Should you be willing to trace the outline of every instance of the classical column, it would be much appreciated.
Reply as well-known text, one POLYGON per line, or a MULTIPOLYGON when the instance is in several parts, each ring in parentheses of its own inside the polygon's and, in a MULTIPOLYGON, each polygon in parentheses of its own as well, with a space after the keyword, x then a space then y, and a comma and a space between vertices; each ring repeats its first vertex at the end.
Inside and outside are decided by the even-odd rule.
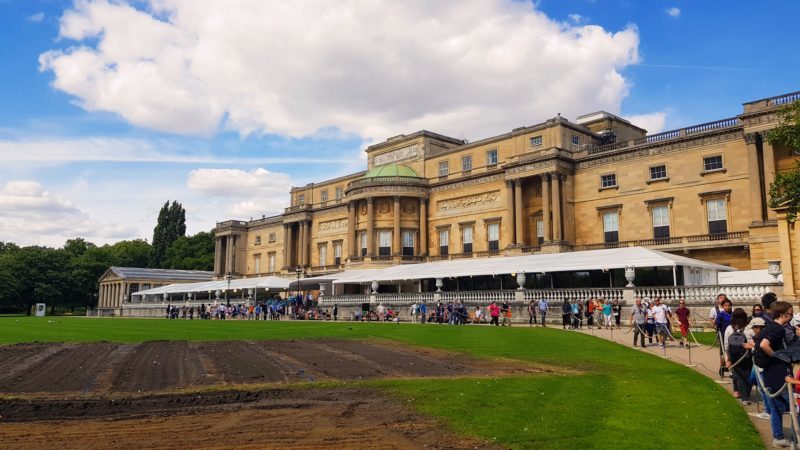
POLYGON ((99 288, 98 299, 97 307, 99 308, 103 301, 104 296, 105 292, 105 284, 100 284, 99 288))
POLYGON ((348 257, 351 258, 357 256, 356 245, 357 240, 355 235, 356 225, 356 217, 357 203, 350 201, 348 204, 348 236, 347 240, 348 250, 348 257))
MULTIPOLYGON (((775 175, 775 162, 773 145, 764 139, 762 139, 762 150, 764 174, 764 194, 766 197, 768 202, 770 186, 774 183, 775 175)), ((766 210, 766 216, 768 220, 776 220, 776 213, 771 208, 767 207, 766 210)))
POLYGON ((394 196, 393 215, 394 215, 393 232, 393 246, 392 253, 396 255, 401 255, 400 222, 400 196, 394 196))
POLYGON ((283 242, 282 256, 283 262, 283 267, 288 268, 289 266, 288 258, 289 254, 289 224, 283 224, 284 233, 283 242))
POLYGON ((305 265, 307 248, 308 244, 306 241, 306 223, 305 219, 300 221, 299 237, 300 247, 298 253, 298 266, 302 267, 305 265))
POLYGON ((294 227, 292 223, 288 223, 286 229, 288 238, 284 244, 286 253, 285 266, 289 270, 293 269, 293 260, 295 259, 296 243, 296 239, 294 233, 294 227))
POLYGON ((553 198, 553 239, 556 241, 560 241, 563 239, 561 214, 562 208, 562 201, 560 181, 562 175, 558 174, 554 174, 551 178, 553 198))
POLYGON ((542 205, 543 235, 544 242, 552 241, 550 203, 551 199, 550 190, 550 174, 541 174, 542 186, 542 205))
POLYGON ((223 275, 229 272, 232 272, 232 264, 231 266, 232 258, 232 236, 225 236, 226 243, 225 247, 226 251, 225 256, 225 264, 223 270, 223 275))
POLYGON ((367 256, 373 256, 374 224, 374 211, 373 198, 369 197, 367 200, 367 256))
POLYGON ((306 224, 306 229, 305 242, 306 242, 304 250, 305 252, 304 265, 309 266, 310 265, 311 251, 310 252, 311 241, 311 237, 312 221, 308 220, 306 224))
POLYGON ((221 242, 220 238, 216 237, 215 240, 214 264, 214 274, 219 274, 220 272, 220 266, 221 246, 221 242))
POLYGON ((749 133, 745 135, 745 139, 747 150, 748 179, 749 183, 750 203, 750 218, 753 223, 765 221, 764 208, 760 170, 759 150, 757 144, 758 135, 755 133, 749 133))
POLYGON ((515 241, 517 245, 525 245, 524 231, 523 227, 522 200, 522 179, 515 179, 514 188, 514 209, 515 221, 514 225, 515 231, 515 241))
POLYGON ((427 215, 427 200, 423 198, 419 198, 419 215, 420 213, 419 222, 420 237, 419 242, 419 255, 426 256, 428 252, 427 215))
POLYGON ((515 234, 516 226, 515 218, 514 185, 514 180, 506 180, 506 194, 507 204, 506 209, 508 213, 509 218, 508 222, 509 238, 510 244, 513 245, 516 243, 516 232, 515 234))

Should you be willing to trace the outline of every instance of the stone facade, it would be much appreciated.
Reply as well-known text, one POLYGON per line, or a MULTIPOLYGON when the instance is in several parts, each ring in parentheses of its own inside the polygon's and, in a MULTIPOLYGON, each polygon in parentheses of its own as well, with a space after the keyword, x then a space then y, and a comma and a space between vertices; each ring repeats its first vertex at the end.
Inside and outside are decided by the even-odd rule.
POLYGON ((132 293, 169 284, 211 281, 213 272, 188 270, 156 269, 120 267, 113 266, 105 271, 98 281, 99 288, 97 296, 98 303, 96 313, 100 315, 120 315, 123 305, 130 302, 132 293))
MULTIPOLYGON (((588 114, 572 122, 560 117, 472 143, 426 131, 397 136, 367 148, 368 169, 400 163, 418 176, 365 176, 365 172, 291 189, 291 204, 282 215, 250 221, 219 222, 216 228, 215 277, 293 274, 299 266, 309 276, 350 268, 373 267, 433 260, 511 255, 533 252, 557 252, 640 245, 744 269, 767 269, 767 261, 797 255, 795 228, 787 229, 782 243, 777 212, 767 208, 767 191, 776 171, 787 170, 799 156, 795 150, 769 144, 763 133, 776 126, 775 108, 799 97, 797 93, 746 103, 738 116, 652 135, 616 115, 603 112, 588 114)), ((786 268, 798 266, 796 262, 784 263, 786 268)))

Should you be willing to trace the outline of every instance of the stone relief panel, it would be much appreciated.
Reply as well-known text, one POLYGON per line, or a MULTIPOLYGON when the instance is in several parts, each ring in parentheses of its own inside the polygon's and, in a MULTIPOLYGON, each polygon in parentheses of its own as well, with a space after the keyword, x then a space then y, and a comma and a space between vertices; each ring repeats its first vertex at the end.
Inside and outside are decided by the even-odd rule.
POLYGON ((347 230, 348 224, 348 219, 340 219, 321 222, 318 225, 318 234, 325 234, 338 233, 342 231, 347 230))
POLYGON ((500 206, 501 202, 500 190, 471 195, 451 199, 443 200, 437 202, 437 209, 440 215, 459 214, 471 211, 484 210, 493 207, 500 206))
POLYGON ((419 152, 419 144, 415 144, 400 148, 381 154, 373 156, 373 166, 377 166, 409 160, 418 158, 419 152))

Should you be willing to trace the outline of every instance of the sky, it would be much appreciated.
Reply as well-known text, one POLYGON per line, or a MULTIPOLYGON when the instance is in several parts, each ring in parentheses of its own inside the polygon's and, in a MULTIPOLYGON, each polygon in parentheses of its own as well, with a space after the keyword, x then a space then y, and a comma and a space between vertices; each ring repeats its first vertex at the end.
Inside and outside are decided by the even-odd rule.
POLYGON ((800 16, 800 2, 613 0, 445 0, 437 1, 231 0, 222 8, 217 0, 0 0, 0 240, 26 245, 58 246, 77 236, 102 245, 125 239, 151 239, 159 208, 168 200, 179 200, 187 210, 187 233, 211 230, 218 221, 275 215, 289 204, 289 188, 366 169, 365 147, 393 136, 423 129, 475 141, 562 114, 567 120, 599 109, 622 115, 652 133, 734 116, 743 102, 800 90, 800 43, 789 19, 800 16))

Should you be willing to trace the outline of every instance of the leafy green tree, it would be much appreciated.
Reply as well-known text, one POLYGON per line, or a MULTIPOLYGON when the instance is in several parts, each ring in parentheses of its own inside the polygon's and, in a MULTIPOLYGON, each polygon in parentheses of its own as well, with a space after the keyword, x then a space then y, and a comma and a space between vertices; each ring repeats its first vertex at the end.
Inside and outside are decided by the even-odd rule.
POLYGON ((57 250, 52 248, 32 246, 21 248, 12 254, 6 265, 8 271, 16 280, 15 302, 26 310, 26 314, 30 315, 33 305, 39 301, 53 305, 63 304, 63 299, 71 297, 74 291, 72 282, 66 269, 69 259, 69 254, 62 249, 57 250))
POLYGON ((156 226, 154 230, 152 242, 152 248, 150 260, 150 267, 163 267, 168 249, 178 238, 185 235, 186 228, 185 223, 185 211, 180 203, 174 201, 170 204, 168 200, 160 210, 156 226))
POLYGON ((152 247, 144 240, 139 239, 135 240, 128 240, 120 241, 112 245, 108 246, 109 257, 115 266, 130 267, 149 267, 149 260, 152 247))
MULTIPOLYGON (((792 170, 776 173, 774 182, 770 187, 769 198, 769 207, 774 208, 786 208, 787 218, 790 222, 794 222, 800 210, 800 160, 796 160, 792 170)), ((778 112, 779 126, 767 133, 767 138, 770 143, 783 145, 795 150, 800 149, 800 101, 795 101, 780 108, 778 112)))
POLYGON ((205 270, 209 271, 213 270, 213 263, 215 247, 214 242, 214 235, 210 232, 201 232, 189 237, 184 236, 177 239, 167 250, 166 257, 163 267, 171 269, 200 270, 205 270))
POLYGON ((19 250, 19 247, 15 244, 11 242, 4 242, 0 241, 0 255, 7 253, 13 252, 19 250))

